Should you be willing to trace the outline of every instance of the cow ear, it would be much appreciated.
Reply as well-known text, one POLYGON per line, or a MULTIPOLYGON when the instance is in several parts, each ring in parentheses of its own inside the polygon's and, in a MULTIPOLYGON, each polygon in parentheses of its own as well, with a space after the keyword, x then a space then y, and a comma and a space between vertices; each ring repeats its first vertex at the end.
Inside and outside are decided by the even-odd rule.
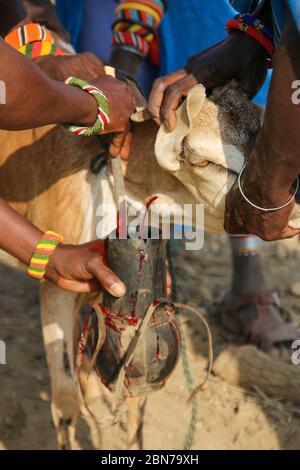
POLYGON ((206 91, 205 87, 201 84, 199 84, 192 88, 189 92, 187 97, 186 104, 187 112, 190 123, 191 124, 192 124, 195 118, 201 111, 205 101, 206 97, 206 91))

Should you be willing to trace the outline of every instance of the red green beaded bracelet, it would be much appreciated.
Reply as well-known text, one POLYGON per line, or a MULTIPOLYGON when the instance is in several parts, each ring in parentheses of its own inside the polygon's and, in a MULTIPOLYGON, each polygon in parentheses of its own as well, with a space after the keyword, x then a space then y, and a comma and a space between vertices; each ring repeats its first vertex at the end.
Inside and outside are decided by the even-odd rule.
POLYGON ((94 124, 90 127, 78 126, 74 124, 65 124, 64 127, 73 133, 82 136, 90 136, 98 134, 103 131, 110 121, 110 112, 108 102, 104 94, 96 87, 92 85, 86 81, 82 79, 74 77, 70 77, 64 82, 69 85, 76 86, 87 92, 93 96, 97 102, 98 108, 98 115, 96 120, 94 124))

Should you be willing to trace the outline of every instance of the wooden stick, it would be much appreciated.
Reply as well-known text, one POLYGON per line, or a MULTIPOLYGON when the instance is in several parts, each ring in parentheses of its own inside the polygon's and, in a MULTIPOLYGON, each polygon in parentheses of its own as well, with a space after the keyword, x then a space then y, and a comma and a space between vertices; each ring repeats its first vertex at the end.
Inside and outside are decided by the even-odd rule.
POLYGON ((215 361, 214 368, 214 372, 225 381, 232 385, 255 388, 257 387, 266 395, 289 400, 295 402, 300 403, 300 366, 285 363, 279 359, 275 359, 264 353, 252 346, 245 346, 236 348, 230 348, 220 353, 215 361))
POLYGON ((116 157, 111 157, 112 175, 113 173, 114 183, 114 187, 115 201, 117 205, 118 208, 120 203, 126 196, 126 193, 124 179, 122 171, 121 159, 120 155, 116 157))

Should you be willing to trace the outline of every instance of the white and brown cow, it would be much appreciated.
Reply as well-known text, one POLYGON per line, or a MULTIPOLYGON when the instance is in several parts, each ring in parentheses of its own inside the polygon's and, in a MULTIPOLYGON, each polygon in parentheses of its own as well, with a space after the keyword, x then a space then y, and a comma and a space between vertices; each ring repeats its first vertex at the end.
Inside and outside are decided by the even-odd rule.
MULTIPOLYGON (((219 232, 223 231, 225 197, 242 167, 248 141, 258 130, 261 124, 262 110, 249 102, 233 82, 225 88, 217 90, 210 99, 206 98, 204 87, 200 85, 191 90, 186 100, 177 113, 178 122, 175 130, 169 134, 162 126, 158 132, 155 124, 149 121, 136 125, 134 142, 130 159, 124 170, 127 194, 132 203, 143 202, 151 195, 158 195, 157 205, 164 203, 190 204, 203 203, 205 207, 205 229, 219 232)), ((62 234, 67 243, 84 243, 96 238, 97 208, 100 204, 113 204, 113 180, 108 167, 103 168, 97 176, 90 172, 90 161, 101 149, 98 139, 74 136, 61 127, 50 126, 33 130, 17 132, 0 131, 0 196, 42 230, 51 228, 62 234)), ((66 292, 45 281, 40 287, 42 329, 52 388, 52 413, 60 447, 75 447, 75 427, 81 404, 74 366, 74 358, 78 339, 77 326, 80 306, 89 300, 86 296, 66 292)), ((2 251, 0 257, 2 261, 18 268, 23 268, 17 261, 2 251)), ((108 233, 115 228, 113 213, 104 229, 108 233)))

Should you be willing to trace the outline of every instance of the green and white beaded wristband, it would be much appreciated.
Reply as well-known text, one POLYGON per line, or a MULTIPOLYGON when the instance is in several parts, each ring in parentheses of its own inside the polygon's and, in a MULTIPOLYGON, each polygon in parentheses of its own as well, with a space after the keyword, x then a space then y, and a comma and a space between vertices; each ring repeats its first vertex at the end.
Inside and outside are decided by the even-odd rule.
POLYGON ((82 79, 74 77, 69 77, 65 82, 66 84, 79 87, 80 88, 93 96, 97 102, 98 108, 98 115, 96 120, 94 124, 90 127, 78 126, 74 124, 65 124, 64 127, 73 133, 82 136, 87 136, 87 137, 98 134, 104 130, 107 125, 110 121, 110 112, 108 103, 106 98, 104 94, 97 88, 86 81, 82 79))

